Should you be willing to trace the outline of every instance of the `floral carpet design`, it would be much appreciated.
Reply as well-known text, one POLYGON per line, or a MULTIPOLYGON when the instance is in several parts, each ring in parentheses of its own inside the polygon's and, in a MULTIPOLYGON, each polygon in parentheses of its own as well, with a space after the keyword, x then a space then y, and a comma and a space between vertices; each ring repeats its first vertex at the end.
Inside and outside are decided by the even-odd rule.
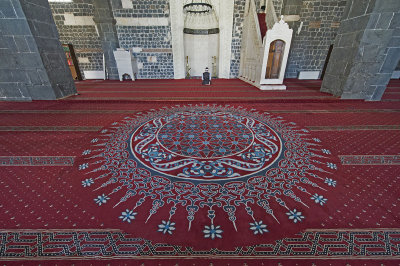
POLYGON ((1 121, 0 196, 0 260, 7 265, 102 265, 106 264, 183 265, 306 265, 310 264, 343 265, 399 265, 400 222, 399 111, 400 81, 392 80, 380 102, 341 100, 334 98, 321 100, 325 95, 319 91, 322 81, 285 80, 287 91, 261 91, 241 80, 216 80, 205 92, 197 80, 138 80, 134 82, 104 81, 86 81, 76 83, 80 94, 71 100, 20 102, 2 102, 0 108, 1 121), (195 101, 174 102, 169 99, 187 97, 209 99, 204 105, 195 101), (128 100, 143 97, 143 102, 128 100))
POLYGON ((326 196, 326 192, 334 188, 337 182, 333 176, 338 166, 330 160, 331 152, 323 148, 318 138, 313 138, 307 130, 298 128, 295 123, 285 121, 281 117, 237 107, 210 105, 188 105, 165 108, 139 113, 133 117, 125 117, 122 121, 113 123, 111 127, 103 129, 99 137, 92 139, 90 148, 83 150, 83 156, 77 166, 82 177, 81 185, 93 195, 93 201, 99 208, 112 204, 112 208, 121 210, 116 218, 122 223, 133 223, 139 212, 148 212, 145 224, 161 210, 167 210, 159 220, 157 228, 147 228, 163 234, 171 235, 178 230, 190 231, 198 216, 205 215, 208 222, 195 226, 200 226, 201 237, 212 240, 224 238, 224 229, 230 224, 238 233, 237 221, 244 218, 249 227, 247 233, 261 235, 270 233, 269 224, 274 223, 291 222, 294 226, 307 219, 307 209, 323 208, 329 200, 326 196), (216 223, 216 213, 223 214, 228 223, 216 223), (178 211, 184 211, 186 219, 174 217, 178 211), (244 211, 248 216, 237 215, 237 211, 244 211))

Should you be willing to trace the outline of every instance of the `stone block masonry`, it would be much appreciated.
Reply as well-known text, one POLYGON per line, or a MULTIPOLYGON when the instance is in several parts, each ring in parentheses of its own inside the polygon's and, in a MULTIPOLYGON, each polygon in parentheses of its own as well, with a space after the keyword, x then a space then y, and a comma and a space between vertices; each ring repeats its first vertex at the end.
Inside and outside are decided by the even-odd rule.
MULTIPOLYGON (((68 25, 65 22, 65 15, 74 15, 76 18, 85 17, 93 18, 94 12, 93 0, 74 0, 70 3, 63 3, 51 2, 50 4, 55 22, 59 33, 61 43, 72 44, 79 62, 79 67, 83 75, 83 71, 99 71, 103 70, 103 54, 100 39, 95 27, 94 22, 90 25, 68 25), (84 60, 79 60, 80 58, 84 58, 84 60), (86 63, 81 63, 82 61, 86 63)), ((77 18, 77 23, 80 23, 77 18)))
POLYGON ((119 78, 117 66, 116 61, 114 56, 114 52, 119 46, 118 38, 115 23, 116 25, 116 21, 113 15, 111 6, 109 1, 99 0, 93 0, 94 12, 93 22, 95 23, 96 27, 101 43, 104 56, 105 67, 106 73, 106 78, 113 80, 118 80, 119 78))
POLYGON ((349 0, 346 7, 332 53, 322 85, 321 91, 328 92, 346 99, 380 100, 388 82, 400 59, 400 2, 397 0, 369 0, 363 1, 353 0, 349 0))
POLYGON ((66 96, 76 92, 75 88, 71 75, 67 76, 65 74, 68 67, 65 58, 59 56, 63 53, 48 3, 46 0, 34 1, 23 0, 19 1, 11 0, 1 0, 0 6, 0 100, 29 100, 33 99, 48 100, 54 99, 66 96), (37 18, 34 14, 38 14, 37 18))
MULTIPOLYGON (((273 0, 274 5, 277 15, 300 15, 300 21, 288 23, 294 30, 293 39, 286 72, 286 77, 297 78, 300 71, 322 71, 330 45, 334 43, 346 2, 346 0, 273 0), (297 31, 302 21, 302 29, 298 35, 297 31)), ((168 0, 110 0, 113 14, 117 22, 116 30, 120 47, 127 49, 172 49, 169 2, 168 0)), ((94 13, 93 0, 73 0, 73 3, 51 3, 53 14, 62 42, 73 44, 78 57, 82 58, 79 63, 81 70, 102 70, 102 44, 94 26, 88 22, 87 18, 93 17, 94 13), (71 25, 71 14, 75 16, 75 20, 87 25, 71 25), (69 14, 67 20, 65 24, 65 14, 69 14)), ((245 0, 234 0, 234 11, 232 41, 231 45, 232 49, 230 71, 230 77, 235 78, 239 75, 240 56, 245 0)), ((158 59, 150 64, 161 69, 172 63, 163 61, 173 57, 164 55, 158 61, 159 52, 147 52, 143 55, 136 53, 139 70, 137 76, 139 78, 160 78, 158 73, 151 74, 147 69, 139 68, 149 63, 144 59, 150 56, 158 59)), ((258 8, 261 4, 262 0, 254 0, 258 8)), ((382 18, 380 22, 382 26, 385 22, 382 18)), ((164 78, 172 78, 171 75, 164 78)))
POLYGON ((151 79, 174 78, 173 67, 172 45, 171 40, 171 28, 167 21, 165 26, 163 21, 169 17, 169 4, 167 0, 149 1, 140 0, 136 1, 128 0, 124 1, 124 5, 132 8, 124 8, 120 0, 112 0, 112 5, 114 18, 117 20, 117 31, 120 47, 126 49, 134 49, 133 55, 136 59, 138 72, 136 78, 143 79, 151 79), (124 22, 124 24, 118 24, 119 21, 124 22))
POLYGON ((283 15, 300 15, 300 21, 289 23, 290 27, 294 29, 292 44, 286 71, 286 78, 297 78, 300 71, 322 71, 330 45, 334 43, 335 38, 341 19, 346 2, 345 0, 332 1, 330 0, 310 0, 306 1, 288 0, 284 6, 283 15), (303 23, 301 30, 298 35, 297 31, 302 21, 303 23))
POLYGON ((61 23, 57 23, 57 27, 60 34, 60 41, 63 43, 69 43, 73 44, 74 49, 78 59, 83 58, 87 58, 90 60, 84 63, 79 62, 79 66, 81 71, 90 71, 103 70, 103 54, 101 45, 95 26, 66 26, 61 23))
MULTIPOLYGON (((19 2, 8 1, 2 1, 0 5, 1 9, 0 18, 0 100, 32 100, 29 90, 30 87, 37 86, 49 82, 36 45, 25 16, 19 2), (22 60, 25 57, 28 61, 22 60)), ((44 87, 48 92, 53 93, 48 85, 44 87)))
POLYGON ((139 47, 143 49, 150 48, 156 49, 159 48, 171 48, 171 44, 170 27, 168 26, 117 26, 118 37, 121 47, 126 48, 139 47))
POLYGON ((136 57, 136 61, 138 65, 138 69, 137 78, 142 78, 146 79, 151 78, 174 78, 173 67, 172 49, 170 33, 170 27, 166 26, 117 26, 118 37, 121 47, 126 49, 139 48, 143 51, 134 53, 133 56, 136 57), (147 59, 150 57, 154 58, 152 62, 147 59))
POLYGON ((235 78, 239 76, 240 60, 240 55, 242 35, 245 9, 245 5, 246 1, 244 0, 234 0, 234 12, 233 16, 234 22, 233 21, 232 40, 232 44, 231 48, 232 53, 231 58, 230 77, 235 78))
POLYGON ((124 2, 131 2, 131 8, 123 8, 121 0, 112 0, 112 5, 114 16, 115 17, 169 17, 169 5, 168 0, 127 0, 124 2))
POLYGON ((168 53, 143 52, 135 54, 132 54, 137 58, 139 70, 138 78, 143 78, 145 79, 150 77, 153 79, 164 79, 168 78, 173 79, 174 77, 173 66, 173 62, 172 51, 168 53))
MULTIPOLYGON (((34 38, 40 55, 45 69, 49 78, 50 84, 57 99, 76 93, 75 85, 69 70, 66 57, 60 42, 58 33, 48 1, 44 0, 20 0, 21 5, 34 38)), ((35 88, 31 90, 31 96, 37 98, 48 99, 48 94, 43 92, 43 90, 35 88)))

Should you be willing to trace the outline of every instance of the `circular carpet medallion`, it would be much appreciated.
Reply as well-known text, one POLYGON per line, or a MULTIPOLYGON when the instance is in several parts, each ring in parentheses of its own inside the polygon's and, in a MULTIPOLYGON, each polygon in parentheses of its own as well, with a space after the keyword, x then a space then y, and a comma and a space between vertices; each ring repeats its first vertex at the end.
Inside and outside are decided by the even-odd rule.
POLYGON ((311 136, 307 130, 298 128, 295 123, 286 121, 279 117, 239 107, 208 105, 170 107, 141 113, 112 124, 111 128, 103 129, 100 137, 92 139, 90 148, 83 151, 83 155, 78 164, 81 185, 92 197, 93 204, 101 208, 109 206, 108 214, 117 228, 119 224, 130 225, 142 221, 134 227, 164 235, 194 234, 195 238, 211 240, 228 238, 226 231, 254 236, 267 235, 274 230, 278 231, 289 224, 293 227, 310 220, 314 221, 327 212, 324 208, 328 202, 327 191, 336 186, 333 173, 337 165, 329 158, 330 151, 321 147, 320 140, 311 136))
POLYGON ((195 183, 202 182, 216 182, 222 184, 229 181, 242 179, 259 174, 273 164, 280 157, 282 150, 282 144, 279 135, 264 122, 259 121, 251 117, 233 113, 196 110, 190 110, 181 113, 155 118, 137 128, 130 137, 129 147, 136 161, 172 181, 184 180, 195 183))

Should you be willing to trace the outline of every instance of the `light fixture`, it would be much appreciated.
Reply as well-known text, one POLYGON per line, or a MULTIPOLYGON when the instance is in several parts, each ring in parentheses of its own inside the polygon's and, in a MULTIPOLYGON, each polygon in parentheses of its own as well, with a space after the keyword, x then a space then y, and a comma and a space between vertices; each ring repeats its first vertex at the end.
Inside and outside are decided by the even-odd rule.
POLYGON ((208 13, 212 10, 212 5, 206 0, 207 1, 197 0, 192 0, 192 2, 185 4, 183 7, 184 12, 187 13, 197 14, 208 13))
POLYGON ((211 0, 186 0, 183 6, 183 11, 185 15, 184 28, 184 33, 189 34, 196 35, 200 35, 219 34, 219 25, 217 16, 214 8, 210 1, 211 0))

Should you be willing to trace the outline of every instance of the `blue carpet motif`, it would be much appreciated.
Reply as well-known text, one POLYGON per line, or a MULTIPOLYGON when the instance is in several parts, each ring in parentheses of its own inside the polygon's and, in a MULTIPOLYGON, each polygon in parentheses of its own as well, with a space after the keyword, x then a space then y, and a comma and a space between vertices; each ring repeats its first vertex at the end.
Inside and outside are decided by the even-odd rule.
POLYGON ((224 235, 224 228, 230 225, 238 232, 237 222, 241 219, 245 221, 251 234, 258 235, 270 233, 270 223, 298 225, 319 208, 323 208, 328 201, 324 193, 337 185, 333 175, 337 167, 330 159, 330 151, 321 147, 320 140, 311 136, 307 130, 298 128, 295 123, 286 121, 281 117, 276 117, 266 112, 262 113, 238 107, 201 105, 189 106, 172 107, 141 113, 134 117, 126 117, 123 121, 114 123, 110 128, 102 130, 102 136, 92 140, 92 148, 83 151, 84 159, 78 167, 84 175, 81 186, 92 189, 97 193, 93 201, 99 206, 112 204, 113 210, 119 209, 119 214, 114 215, 123 223, 132 223, 140 211, 148 212, 145 224, 161 210, 165 209, 158 223, 157 231, 166 234, 173 234, 178 230, 190 231, 197 216, 204 212, 208 220, 207 224, 202 224, 200 229, 205 239, 222 239, 224 235), (216 210, 224 211, 228 224, 215 223, 217 214, 216 210), (186 211, 186 227, 181 218, 174 217, 178 210, 186 211), (244 210, 248 217, 237 217, 238 210, 244 210), (142 206, 151 201, 150 209, 144 210, 142 206))

